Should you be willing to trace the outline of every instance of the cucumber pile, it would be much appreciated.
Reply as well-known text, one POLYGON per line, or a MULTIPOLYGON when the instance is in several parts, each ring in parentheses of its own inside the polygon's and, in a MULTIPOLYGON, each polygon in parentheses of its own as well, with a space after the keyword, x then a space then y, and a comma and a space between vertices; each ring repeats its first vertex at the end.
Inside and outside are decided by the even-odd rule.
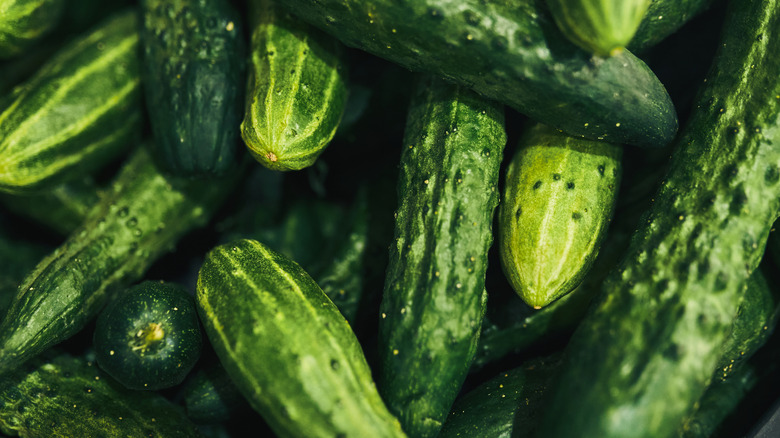
POLYGON ((780 0, 121 0, 0 0, 0 435, 27 437, 76 436, 232 437, 255 436, 302 437, 536 437, 749 437, 780 395, 780 335, 773 333, 780 315, 780 239, 774 233, 780 206, 780 0))

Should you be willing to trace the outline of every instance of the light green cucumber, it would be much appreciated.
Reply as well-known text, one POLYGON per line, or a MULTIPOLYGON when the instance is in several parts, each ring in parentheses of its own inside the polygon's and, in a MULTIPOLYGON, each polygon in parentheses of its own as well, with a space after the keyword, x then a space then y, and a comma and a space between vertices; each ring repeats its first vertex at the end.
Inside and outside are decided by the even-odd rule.
POLYGON ((247 89, 245 114, 241 127, 242 137, 252 155, 265 166, 277 170, 298 170, 313 164, 333 137, 345 107, 347 95, 345 61, 341 44, 331 37, 291 16, 284 10, 278 8, 275 0, 253 0, 250 4, 251 17, 254 22, 252 28, 250 66, 247 89))
POLYGON ((68 0, 0 0, 0 59, 24 54, 25 50, 53 30, 58 23, 68 0))
POLYGON ((285 437, 403 437, 399 423, 388 411, 377 391, 361 347, 349 325, 336 307, 313 280, 298 264, 256 241, 243 239, 214 248, 208 253, 199 273, 196 298, 199 312, 209 339, 228 374, 254 409, 262 415, 277 435, 285 437))
POLYGON ((611 219, 620 185, 622 148, 618 145, 570 137, 544 125, 536 124, 526 129, 519 142, 519 148, 509 163, 506 175, 503 200, 499 208, 498 223, 498 241, 500 258, 505 275, 519 296, 529 305, 535 308, 541 308, 574 289, 581 281, 594 261, 611 219))

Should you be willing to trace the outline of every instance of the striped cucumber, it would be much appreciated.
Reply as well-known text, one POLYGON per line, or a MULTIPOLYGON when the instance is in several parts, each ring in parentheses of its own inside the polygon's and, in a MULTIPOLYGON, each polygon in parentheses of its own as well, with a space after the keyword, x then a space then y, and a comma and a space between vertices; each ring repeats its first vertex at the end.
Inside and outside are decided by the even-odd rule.
POLYGON ((0 59, 21 55, 25 50, 54 29, 58 23, 68 0, 1 0, 0 5, 0 59))
POLYGON ((780 200, 777 195, 780 178, 780 79, 780 3, 776 0, 737 0, 730 3, 719 50, 690 119, 677 141, 668 173, 643 224, 638 229, 623 263, 606 281, 595 306, 568 344, 567 361, 545 408, 544 437, 671 436, 705 390, 739 307, 745 281, 761 259, 769 231, 780 210, 780 200))
POLYGON ((0 327, 0 375, 13 369, 23 362, 76 333, 88 323, 115 292, 140 279, 150 265, 159 257, 170 250, 180 237, 189 231, 206 223, 235 183, 235 178, 215 181, 194 181, 177 179, 161 173, 154 164, 145 147, 140 147, 126 162, 110 188, 90 212, 82 226, 73 232, 63 244, 41 261, 22 282, 7 317, 0 327))
POLYGON ((288 437, 403 437, 399 423, 387 410, 374 385, 369 368, 357 339, 343 316, 312 279, 298 264, 254 240, 241 239, 212 249, 207 255, 198 277, 196 301, 207 335, 225 369, 253 408, 262 415, 277 435, 288 437))
POLYGON ((69 179, 81 177, 84 173, 95 170, 124 150, 140 132, 141 122, 138 19, 134 10, 128 10, 105 20, 91 32, 64 47, 32 77, 13 91, 14 99, 0 114, 0 191, 17 191, 43 190, 69 179))
POLYGON ((660 147, 670 142, 677 131, 676 112, 663 86, 645 64, 628 52, 606 59, 593 60, 591 55, 572 44, 560 33, 544 7, 544 0, 423 0, 399 2, 395 0, 285 0, 282 4, 299 17, 335 36, 348 46, 361 49, 415 71, 432 73, 473 89, 483 96, 500 101, 535 120, 564 131, 571 135, 648 147, 660 147))
POLYGON ((611 219, 620 183, 622 149, 619 145, 570 137, 544 125, 536 124, 526 130, 519 141, 519 148, 509 164, 506 175, 504 193, 498 216, 498 243, 503 271, 517 293, 527 304, 535 308, 541 308, 574 289, 581 281, 594 261, 611 219))
POLYGON ((253 0, 250 4, 251 16, 254 21, 251 44, 251 63, 248 82, 245 115, 241 127, 242 137, 252 155, 266 167, 277 170, 298 170, 313 164, 333 137, 345 107, 347 95, 345 61, 341 45, 338 41, 299 21, 278 7, 276 0, 253 0))
POLYGON ((485 280, 488 250, 491 246, 493 214, 498 202, 499 169, 506 141, 503 106, 480 97, 471 91, 431 76, 425 76, 417 83, 408 115, 398 184, 399 206, 396 212, 395 237, 392 243, 380 311, 378 386, 391 411, 398 416, 405 431, 411 436, 428 437, 436 435, 462 385, 474 356, 486 303, 485 280))

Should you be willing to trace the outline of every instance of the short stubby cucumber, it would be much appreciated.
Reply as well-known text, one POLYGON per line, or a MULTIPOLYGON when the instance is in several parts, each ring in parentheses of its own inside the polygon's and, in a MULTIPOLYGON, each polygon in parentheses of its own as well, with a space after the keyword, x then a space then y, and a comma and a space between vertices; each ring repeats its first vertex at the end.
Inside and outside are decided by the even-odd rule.
POLYGON ((668 36, 672 34, 690 20, 705 11, 715 0, 654 0, 650 3, 645 15, 628 47, 632 52, 641 53, 652 47, 668 36))
POLYGON ((730 3, 718 51, 686 127, 678 138, 668 173, 643 223, 634 235, 624 261, 606 280, 600 295, 567 346, 567 360, 545 408, 545 419, 540 437, 659 437, 672 435, 704 391, 720 355, 723 344, 733 324, 743 292, 743 286, 763 255, 767 237, 780 209, 780 60, 780 2, 776 0, 737 0, 730 3))
POLYGON ((59 354, 50 359, 38 359, 0 378, 0 431, 15 436, 34 438, 75 437, 150 437, 191 438, 201 436, 194 423, 187 419, 182 409, 156 393, 127 390, 116 384, 92 362, 65 354, 59 354))
POLYGON ((145 0, 141 2, 144 20, 142 28, 143 62, 142 70, 147 109, 157 148, 165 168, 177 175, 205 177, 222 174, 235 168, 238 142, 238 130, 244 87, 244 38, 241 17, 228 0, 145 0))
POLYGON ((40 262, 22 282, 6 318, 0 326, 0 374, 13 369, 23 362, 75 334, 92 319, 115 292, 138 280, 158 257, 168 252, 185 233, 205 224, 237 181, 237 177, 213 181, 175 178, 161 172, 150 156, 146 147, 139 147, 125 163, 111 186, 87 216, 83 225, 74 231, 64 243, 40 262))
POLYGON ((541 308, 574 289, 581 281, 595 259, 610 222, 617 198, 622 169, 621 164, 622 146, 571 137, 544 125, 534 124, 524 131, 519 142, 519 147, 508 166, 505 181, 503 198, 498 215, 498 246, 503 270, 512 287, 527 304, 535 308, 541 308))
POLYGON ((552 15, 559 28, 569 40, 586 50, 600 56, 611 56, 624 50, 635 34, 643 18, 651 0, 546 0, 552 15))
POLYGON ((2 0, 0 4, 0 59, 7 58, 23 54, 25 50, 31 46, 54 29, 58 23, 68 0, 2 0))
POLYGON ((394 240, 391 246, 383 295, 380 308, 378 385, 381 394, 408 434, 417 437, 431 437, 436 435, 462 385, 474 357, 486 304, 485 279, 489 249, 492 243, 493 214, 498 202, 499 170, 506 141, 503 106, 479 96, 467 88, 451 84, 440 78, 425 75, 416 85, 408 115, 400 166, 394 240))
POLYGON ((198 275, 196 303, 208 337, 226 371, 253 408, 260 413, 278 435, 288 437, 404 437, 399 423, 388 411, 377 391, 361 347, 348 323, 314 281, 297 263, 254 240, 242 239, 212 249, 207 255, 198 275))
POLYGON ((335 36, 348 46, 360 49, 396 63, 413 71, 432 73, 473 89, 488 98, 500 101, 535 120, 566 132, 571 135, 648 147, 662 147, 671 141, 677 130, 676 111, 663 85, 646 65, 627 51, 608 59, 597 58, 568 41, 560 32, 546 10, 543 0, 421 0, 400 2, 396 0, 285 0, 282 4, 299 17, 335 36))
POLYGON ((141 128, 140 63, 138 21, 136 10, 127 10, 103 21, 98 27, 65 47, 52 57, 31 79, 13 89, 14 99, 0 113, 0 191, 21 191, 44 190, 64 181, 82 177, 85 172, 94 171, 126 149, 136 139, 141 128))
POLYGON ((339 124, 346 102, 347 94, 345 57, 340 42, 291 16, 276 5, 287 0, 254 0, 249 4, 253 21, 250 66, 244 119, 241 125, 242 137, 252 155, 266 167, 277 170, 298 170, 312 165, 332 139, 339 124))

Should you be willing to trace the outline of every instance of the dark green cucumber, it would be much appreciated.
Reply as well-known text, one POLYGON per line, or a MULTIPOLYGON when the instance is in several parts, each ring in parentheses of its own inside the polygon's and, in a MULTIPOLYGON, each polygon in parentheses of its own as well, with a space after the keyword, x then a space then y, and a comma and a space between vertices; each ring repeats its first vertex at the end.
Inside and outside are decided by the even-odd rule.
POLYGON ((38 359, 0 378, 0 431, 16 436, 33 438, 82 437, 171 437, 191 438, 200 436, 196 426, 186 417, 181 409, 156 393, 127 390, 119 385, 92 363, 82 359, 60 354, 50 360, 38 359))
POLYGON ((5 229, 6 225, 4 221, 0 225, 0 322, 2 321, 19 284, 27 273, 37 265, 51 249, 47 245, 29 241, 29 239, 22 238, 17 234, 13 235, 5 229))
POLYGON ((115 379, 129 389, 148 390, 164 389, 181 383, 199 359, 202 345, 202 340, 197 313, 192 297, 186 288, 177 284, 153 281, 145 281, 128 289, 109 303, 101 312, 97 320, 93 338, 93 345, 98 365, 115 379))
POLYGON ((278 435, 293 437, 404 437, 397 420, 388 412, 374 385, 369 368, 357 339, 343 316, 306 272, 293 261, 253 240, 239 240, 215 248, 208 253, 199 273, 196 300, 208 337, 227 372, 254 409, 259 412, 278 435))
POLYGON ((347 97, 345 60, 341 43, 291 16, 277 5, 287 0, 252 0, 250 7, 253 24, 251 48, 251 68, 249 74, 244 120, 241 125, 243 139, 253 156, 266 167, 277 170, 298 170, 312 165, 332 139, 342 116, 347 97))
POLYGON ((67 0, 4 0, 0 5, 0 59, 23 54, 25 50, 53 30, 58 23, 67 4, 67 0))
POLYGON ((241 17, 228 0, 145 0, 141 2, 143 13, 142 41, 144 50, 143 75, 146 101, 156 145, 165 167, 175 174, 186 176, 199 176, 221 174, 235 168, 240 115, 244 86, 244 39, 241 17))
POLYGON ((423 0, 399 3, 395 0, 325 0, 314 2, 303 0, 287 0, 282 3, 293 13, 337 37, 348 46, 361 49, 399 64, 412 70, 432 73, 473 89, 488 98, 498 100, 537 121, 565 131, 570 135, 650 147, 660 147, 671 141, 677 129, 677 119, 671 100, 662 85, 646 65, 629 53, 607 59, 591 60, 591 55, 572 44, 560 33, 544 8, 543 0, 501 0, 486 2, 479 0, 423 0))
POLYGON ((546 0, 552 15, 559 28, 569 40, 586 50, 600 56, 610 56, 620 53, 628 44, 635 34, 652 0, 546 0))
POLYGON ((506 141, 503 106, 480 97, 470 90, 428 75, 418 80, 408 115, 398 186, 399 201, 384 290, 380 310, 378 383, 381 394, 410 436, 431 437, 437 433, 462 385, 474 356, 486 303, 485 280, 488 250, 491 246, 493 214, 498 202, 499 169, 506 141))
POLYGON ((666 37, 675 32, 687 22, 704 11, 712 4, 715 0, 651 0, 645 15, 628 47, 633 52, 640 53, 655 45, 666 37))
POLYGON ((92 31, 64 47, 31 78, 13 90, 14 99, 0 114, 0 191, 44 190, 67 180, 82 177, 85 172, 94 171, 128 147, 140 131, 141 119, 138 21, 135 10, 128 10, 104 21, 92 31))
POLYGON ((745 282, 762 257, 768 233, 779 212, 778 183, 780 179, 780 79, 780 3, 776 0, 736 0, 730 4, 719 50, 687 125, 678 140, 668 173, 643 224, 638 229, 623 263, 606 281, 594 309, 580 326, 567 347, 567 360, 547 407, 542 437, 581 436, 670 436, 704 391, 736 315, 745 282))
POLYGON ((502 202, 498 214, 498 241, 501 264, 506 277, 519 296, 529 305, 535 308, 544 307, 579 285, 595 259, 612 217, 622 174, 622 147, 614 144, 571 137, 541 124, 527 126, 519 141, 519 147, 507 168, 502 202))
POLYGON ((63 244, 47 257, 23 280, 6 319, 0 327, 0 374, 15 368, 21 363, 74 334, 93 318, 114 293, 140 279, 147 269, 158 257, 172 249, 181 236, 195 228, 204 225, 219 206, 226 193, 234 186, 236 178, 214 181, 192 181, 173 178, 160 172, 144 147, 140 147, 126 162, 110 188, 89 214, 81 227, 73 232, 63 244))
POLYGON ((218 361, 192 373, 185 384, 183 391, 184 403, 188 417, 199 424, 212 424, 227 421, 237 414, 249 409, 249 406, 239 390, 232 381, 224 368, 218 361))

